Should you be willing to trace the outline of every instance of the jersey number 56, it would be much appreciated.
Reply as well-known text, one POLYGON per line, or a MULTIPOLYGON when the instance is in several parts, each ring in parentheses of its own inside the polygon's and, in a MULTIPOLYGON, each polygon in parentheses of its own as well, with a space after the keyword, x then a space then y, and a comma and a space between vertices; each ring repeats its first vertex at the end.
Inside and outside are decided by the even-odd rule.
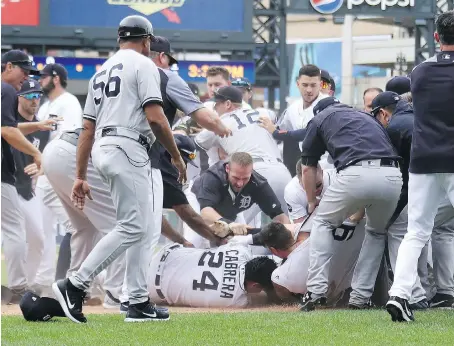
POLYGON ((95 105, 99 105, 104 95, 108 98, 114 97, 118 96, 121 90, 121 80, 120 76, 112 74, 117 70, 123 70, 123 64, 119 64, 115 65, 109 70, 108 76, 106 79, 107 70, 100 71, 98 74, 96 74, 93 80, 93 92, 94 96, 99 89, 101 96, 93 98, 95 105))
MULTIPOLYGON (((202 276, 200 282, 193 280, 193 290, 198 290, 202 291, 209 290, 217 290, 219 285, 218 281, 211 272, 212 271, 206 270, 208 271, 203 271, 202 276)), ((218 253, 217 260, 215 260, 216 253, 208 251, 202 254, 198 263, 198 266, 205 266, 205 261, 208 257, 209 259, 207 263, 208 267, 213 268, 218 268, 222 266, 224 254, 221 252, 218 253)))

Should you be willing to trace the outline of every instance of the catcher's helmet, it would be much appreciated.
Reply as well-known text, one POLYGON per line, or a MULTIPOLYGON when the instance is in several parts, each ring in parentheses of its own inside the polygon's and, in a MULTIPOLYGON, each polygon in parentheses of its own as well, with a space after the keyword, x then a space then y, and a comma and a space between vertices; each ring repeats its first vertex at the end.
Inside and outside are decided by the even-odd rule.
POLYGON ((137 15, 133 15, 124 18, 119 24, 118 33, 118 38, 125 38, 153 36, 153 28, 151 22, 146 18, 142 16, 137 15))

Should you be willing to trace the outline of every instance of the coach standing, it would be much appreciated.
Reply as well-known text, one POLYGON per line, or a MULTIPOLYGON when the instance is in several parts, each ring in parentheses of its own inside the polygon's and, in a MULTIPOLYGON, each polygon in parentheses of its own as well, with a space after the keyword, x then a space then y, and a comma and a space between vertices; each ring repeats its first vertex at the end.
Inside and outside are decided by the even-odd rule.
POLYGON ((1 212, 2 221, 1 226, 4 253, 7 266, 8 285, 14 294, 20 294, 24 292, 28 284, 26 278, 26 260, 27 248, 25 232, 21 226, 23 219, 20 210, 18 194, 15 187, 15 164, 11 146, 22 152, 33 157, 33 161, 40 169, 41 163, 41 154, 37 148, 32 145, 17 127, 17 114, 18 104, 17 93, 30 74, 39 74, 27 54, 18 50, 7 51, 2 57, 1 66, 1 77, 2 81, 1 90, 1 146, 2 153, 1 176, 1 199, 2 203, 1 212))
POLYGON ((452 108, 452 95, 454 95, 454 85, 452 81, 454 77, 454 11, 449 11, 439 15, 436 21, 436 27, 435 40, 440 43, 441 52, 414 68, 410 76, 414 110, 414 127, 410 160, 408 216, 408 230, 398 252, 394 282, 390 292, 390 299, 387 305, 387 310, 391 315, 393 321, 413 321, 414 317, 408 303, 411 293, 411 289, 417 277, 417 263, 422 249, 431 236, 435 218, 440 203, 446 194, 454 206, 454 120, 452 108))

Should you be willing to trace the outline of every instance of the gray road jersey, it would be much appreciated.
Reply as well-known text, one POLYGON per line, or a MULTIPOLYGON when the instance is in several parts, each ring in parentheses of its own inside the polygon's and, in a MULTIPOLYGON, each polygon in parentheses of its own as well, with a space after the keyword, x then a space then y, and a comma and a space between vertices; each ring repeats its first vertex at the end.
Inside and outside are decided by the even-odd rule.
POLYGON ((84 111, 84 118, 95 121, 97 130, 109 126, 114 126, 128 128, 139 132, 153 139, 154 137, 143 109, 146 104, 150 102, 163 103, 160 88, 160 76, 157 68, 151 60, 135 51, 127 49, 121 49, 104 63, 100 69, 91 79, 89 83, 88 93, 84 111))

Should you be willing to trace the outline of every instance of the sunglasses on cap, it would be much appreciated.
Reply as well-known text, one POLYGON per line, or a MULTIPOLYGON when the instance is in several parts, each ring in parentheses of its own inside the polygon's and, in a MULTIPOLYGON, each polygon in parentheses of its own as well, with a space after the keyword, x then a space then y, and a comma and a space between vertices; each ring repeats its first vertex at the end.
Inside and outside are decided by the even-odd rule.
POLYGON ((331 84, 328 82, 324 80, 322 80, 322 88, 325 89, 329 89, 331 84))
POLYGON ((29 94, 19 95, 22 97, 28 100, 39 99, 43 96, 42 95, 41 93, 27 93, 29 94))

